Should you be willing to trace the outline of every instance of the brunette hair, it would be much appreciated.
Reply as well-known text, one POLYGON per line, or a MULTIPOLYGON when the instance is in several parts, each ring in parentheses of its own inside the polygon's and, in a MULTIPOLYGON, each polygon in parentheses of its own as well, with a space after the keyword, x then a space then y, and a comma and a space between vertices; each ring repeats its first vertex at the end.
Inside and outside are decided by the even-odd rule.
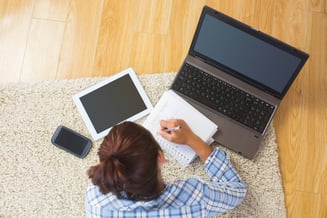
POLYGON ((160 174, 157 160, 159 152, 161 149, 159 145, 150 132, 142 126, 132 122, 124 122, 113 127, 103 141, 98 151, 100 162, 98 165, 90 167, 87 173, 93 184, 99 187, 100 191, 104 194, 111 192, 119 198, 126 197, 131 200, 149 200, 157 198, 160 194, 160 189, 159 178, 160 174))

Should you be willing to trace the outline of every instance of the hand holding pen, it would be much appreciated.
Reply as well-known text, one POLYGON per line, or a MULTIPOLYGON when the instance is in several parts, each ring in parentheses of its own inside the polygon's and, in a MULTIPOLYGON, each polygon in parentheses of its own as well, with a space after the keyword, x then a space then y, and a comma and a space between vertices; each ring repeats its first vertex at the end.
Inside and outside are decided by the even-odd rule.
POLYGON ((172 131, 176 131, 181 129, 181 127, 179 124, 178 126, 170 128, 165 128, 162 130, 168 133, 171 133, 172 131))
POLYGON ((202 139, 195 134, 193 132, 184 120, 178 119, 173 119, 171 120, 161 120, 160 123, 160 127, 159 134, 164 138, 175 143, 180 144, 186 144, 190 146, 199 156, 201 160, 205 161, 212 151, 212 148, 207 145, 202 139))
POLYGON ((160 123, 160 127, 159 134, 166 139, 173 142, 180 144, 187 144, 189 139, 193 137, 193 135, 195 135, 184 120, 178 119, 171 119, 169 120, 161 120, 160 123))

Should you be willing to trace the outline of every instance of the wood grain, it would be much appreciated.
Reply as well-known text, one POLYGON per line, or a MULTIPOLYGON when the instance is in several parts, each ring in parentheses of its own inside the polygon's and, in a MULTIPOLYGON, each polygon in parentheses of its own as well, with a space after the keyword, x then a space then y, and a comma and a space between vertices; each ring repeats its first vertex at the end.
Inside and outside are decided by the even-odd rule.
POLYGON ((146 72, 157 73, 162 72, 165 62, 165 50, 167 42, 165 35, 157 34, 139 33, 135 33, 133 39, 131 55, 131 59, 130 62, 136 72, 146 72))
POLYGON ((169 33, 167 38, 166 62, 163 71, 169 72, 173 71, 177 71, 183 60, 189 48, 196 26, 198 20, 203 6, 204 1, 190 0, 192 1, 174 1, 171 12, 171 24, 169 29, 169 33))
POLYGON ((274 125, 276 132, 276 139, 278 147, 279 156, 280 164, 280 168, 282 175, 285 197, 287 210, 288 210, 289 217, 293 217, 293 215, 297 207, 294 203, 296 193, 297 175, 299 160, 299 156, 301 141, 301 136, 300 131, 301 127, 302 97, 302 80, 303 76, 301 74, 300 76, 293 85, 291 90, 287 94, 282 102, 274 119, 274 125))
POLYGON ((327 58, 327 18, 324 14, 313 12, 310 49, 311 58, 313 61, 308 65, 309 71, 305 73, 303 81, 303 112, 301 116, 302 120, 302 128, 299 130, 302 136, 301 149, 299 160, 307 160, 305 161, 299 161, 299 167, 298 176, 297 189, 313 193, 323 193, 327 194, 327 151, 326 147, 327 113, 327 91, 326 87, 327 83, 327 70, 326 66, 327 58))
POLYGON ((111 75, 124 69, 130 66, 130 60, 131 52, 133 41, 133 32, 130 32, 135 28, 136 22, 136 18, 137 11, 133 10, 137 7, 136 1, 130 0, 121 1, 117 2, 106 0, 104 4, 103 11, 100 28, 100 32, 98 36, 98 40, 96 50, 97 50, 95 60, 93 71, 94 75, 104 76, 111 75))
POLYGON ((24 1, 2 1, 0 5, 0 67, 0 74, 1 82, 11 82, 18 81, 20 77, 21 70, 24 59, 24 54, 28 37, 30 30, 31 20, 33 9, 33 4, 30 4, 30 1, 26 0, 24 1))
POLYGON ((35 0, 33 11, 33 18, 46 19, 60 21, 61 21, 65 22, 67 17, 68 9, 71 1, 69 0, 35 0))
POLYGON ((64 23, 55 21, 47 21, 43 20, 33 19, 31 24, 30 31, 28 38, 28 42, 26 46, 25 54, 21 72, 20 79, 24 81, 30 81, 41 80, 54 79, 56 75, 57 71, 58 62, 62 41, 64 29, 64 23))
POLYGON ((317 194, 302 192, 297 192, 294 201, 296 202, 295 205, 297 205, 298 209, 294 215, 288 217, 302 217, 304 218, 308 217, 317 218, 323 218, 327 217, 326 204, 327 206, 327 196, 323 194, 317 194))
POLYGON ((71 1, 67 11, 67 18, 65 24, 65 29, 60 56, 56 78, 59 79, 63 79, 83 77, 90 77, 94 75, 93 69, 97 46, 99 29, 100 25, 103 6, 103 0, 93 0, 91 5, 89 1, 83 0, 85 1, 71 1))

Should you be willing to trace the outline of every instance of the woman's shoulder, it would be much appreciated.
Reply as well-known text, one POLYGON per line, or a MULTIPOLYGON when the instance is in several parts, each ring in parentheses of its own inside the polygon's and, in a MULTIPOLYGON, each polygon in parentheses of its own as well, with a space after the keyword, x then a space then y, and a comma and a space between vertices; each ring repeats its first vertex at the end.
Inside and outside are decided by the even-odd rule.
POLYGON ((197 200, 202 198, 202 192, 204 181, 203 182, 200 178, 194 177, 190 178, 181 180, 177 180, 174 182, 170 183, 166 183, 166 186, 159 199, 157 199, 163 201, 168 202, 185 202, 182 204, 186 204, 190 205, 193 202, 197 200), (194 199, 194 193, 198 196, 194 199))
POLYGON ((207 182, 201 179, 201 178, 197 176, 195 176, 185 179, 180 179, 175 181, 171 183, 166 183, 166 188, 164 189, 168 189, 173 191, 180 190, 186 190, 184 189, 190 190, 199 189, 202 185, 206 183, 207 182))

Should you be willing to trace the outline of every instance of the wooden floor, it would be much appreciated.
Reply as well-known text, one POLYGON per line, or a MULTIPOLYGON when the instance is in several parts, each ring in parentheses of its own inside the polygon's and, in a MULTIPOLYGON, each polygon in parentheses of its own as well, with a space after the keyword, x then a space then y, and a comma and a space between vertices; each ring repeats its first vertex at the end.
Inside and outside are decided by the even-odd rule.
POLYGON ((152 0, 122 0, 118 1, 100 0, 2 0, 0 6, 0 74, 1 82, 31 81, 103 76, 109 76, 130 66, 139 74, 176 71, 180 65, 188 49, 203 5, 207 4, 256 28, 309 53, 310 58, 283 101, 274 121, 277 137, 278 149, 288 217, 327 217, 327 14, 327 0, 152 0))

